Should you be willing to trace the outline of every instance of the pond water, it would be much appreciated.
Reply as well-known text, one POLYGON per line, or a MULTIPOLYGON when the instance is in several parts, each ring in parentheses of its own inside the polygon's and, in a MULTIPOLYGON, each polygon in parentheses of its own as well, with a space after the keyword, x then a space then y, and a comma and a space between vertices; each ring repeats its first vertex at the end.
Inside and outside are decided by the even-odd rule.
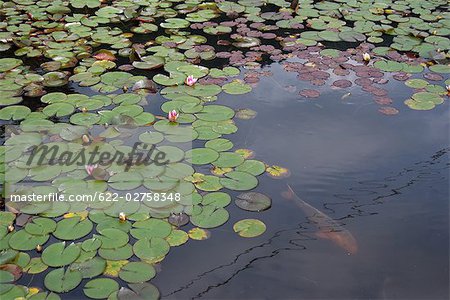
POLYGON ((449 299, 450 90, 448 2, 442 1, 324 1, 302 0, 297 8, 284 0, 192 1, 65 0, 57 1, 12 0, 0 2, 0 174, 1 178, 0 247, 0 299, 85 299, 437 299, 449 299), (33 162, 34 146, 54 146, 71 157, 98 148, 108 155, 131 155, 125 166, 109 157, 77 163, 43 157, 41 162, 33 162), (151 145, 169 158, 163 165, 142 165, 131 156, 147 152, 134 142, 151 145), (178 195, 182 200, 158 201, 153 198, 134 202, 124 197, 117 204, 96 198, 148 193, 178 195), (95 201, 13 201, 15 196, 53 195, 95 197, 95 201))
MULTIPOLYGON (((296 76, 289 76, 275 63, 266 69, 274 73, 272 77, 263 78, 252 94, 244 97, 225 96, 219 100, 236 108, 250 107, 258 112, 257 118, 249 121, 238 121, 239 131, 232 137, 237 147, 256 149, 256 158, 289 167, 292 176, 278 181, 263 178, 257 190, 268 194, 273 200, 273 208, 257 215, 269 226, 266 234, 251 241, 243 240, 233 233, 231 224, 246 216, 244 212, 232 207, 230 223, 213 231, 214 237, 204 242, 192 243, 165 259, 161 272, 154 282, 168 299, 204 298, 209 299, 442 299, 448 298, 449 204, 449 107, 443 107, 428 114, 414 111, 404 111, 393 117, 378 113, 377 106, 366 94, 353 89, 351 99, 341 100, 342 92, 328 91, 317 100, 299 101, 297 94, 285 91, 284 87, 297 84, 296 76), (359 249, 357 254, 351 255, 328 240, 318 239, 314 234, 316 228, 308 222, 303 212, 296 205, 280 195, 286 188, 289 183, 301 198, 341 222, 356 238, 359 249)), ((387 89, 395 91, 394 104, 401 103, 403 84, 392 82, 387 89)))

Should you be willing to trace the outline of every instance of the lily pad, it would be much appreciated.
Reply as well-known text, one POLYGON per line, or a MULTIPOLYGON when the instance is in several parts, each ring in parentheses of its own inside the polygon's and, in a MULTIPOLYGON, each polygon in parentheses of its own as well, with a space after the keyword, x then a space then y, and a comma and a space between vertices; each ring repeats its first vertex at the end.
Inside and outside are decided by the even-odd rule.
POLYGON ((211 235, 211 234, 208 230, 200 228, 194 228, 190 230, 189 230, 188 234, 189 238, 193 239, 194 240, 204 240, 208 239, 211 235))
POLYGON ((239 80, 235 80, 230 83, 226 84, 222 87, 225 92, 229 94, 235 95, 239 95, 244 94, 251 92, 252 89, 250 85, 246 84, 243 82, 239 80))
POLYGON ((81 217, 72 217, 74 218, 64 219, 58 222, 56 229, 52 234, 59 239, 64 240, 75 240, 85 236, 92 231, 93 225, 91 221, 87 219, 81 221, 81 217))
POLYGON ((76 260, 80 254, 81 250, 80 246, 72 243, 66 247, 65 241, 60 243, 56 243, 52 244, 43 251, 42 256, 42 261, 47 265, 51 267, 60 267, 68 265, 76 260))
POLYGON ((266 226, 262 221, 255 219, 245 219, 239 221, 233 225, 233 229, 239 236, 249 238, 258 236, 262 234, 266 231, 266 226))
POLYGON ((44 280, 44 284, 47 289, 54 292, 60 293, 64 293, 72 290, 76 288, 80 284, 82 280, 82 275, 80 271, 60 268, 52 271, 47 274, 44 280))
POLYGON ((83 289, 84 294, 88 297, 94 299, 104 299, 109 297, 110 295, 119 290, 119 284, 115 280, 108 278, 97 278, 87 282, 83 289))
POLYGON ((233 190, 241 191, 246 190, 250 190, 257 186, 258 185, 258 181, 256 177, 248 173, 244 172, 243 172, 236 171, 225 174, 225 178, 220 178, 220 183, 226 188, 233 190))
POLYGON ((223 224, 228 220, 229 216, 228 211, 220 207, 216 207, 213 205, 205 205, 199 214, 195 214, 191 216, 191 223, 198 227, 205 228, 214 228, 219 226, 223 224))
POLYGON ((153 278, 156 274, 155 268, 151 265, 143 262, 131 262, 122 267, 119 273, 119 277, 123 280, 129 283, 136 283, 145 282, 153 278))
POLYGON ((158 237, 154 237, 149 239, 147 238, 139 240, 133 245, 133 250, 136 256, 144 260, 150 260, 166 255, 169 251, 170 247, 167 241, 163 239, 158 237))
POLYGON ((267 196, 263 194, 256 192, 246 192, 248 193, 244 193, 240 194, 236 197, 235 204, 240 208, 244 210, 251 211, 263 211, 271 207, 271 199, 267 196))

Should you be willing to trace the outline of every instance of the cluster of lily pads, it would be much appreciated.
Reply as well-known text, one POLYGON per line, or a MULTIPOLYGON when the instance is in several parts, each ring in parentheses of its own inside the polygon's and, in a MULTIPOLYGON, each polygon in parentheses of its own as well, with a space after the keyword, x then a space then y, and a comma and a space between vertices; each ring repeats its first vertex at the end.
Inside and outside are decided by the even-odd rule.
MULTIPOLYGON (((285 0, 191 1, 66 0, 60 1, 13 0, 0 2, 0 121, 20 126, 8 132, 6 144, 0 148, 0 170, 9 194, 69 194, 123 191, 177 191, 186 200, 168 205, 123 201, 115 204, 76 202, 7 204, 8 211, 0 214, 0 298, 54 299, 81 286, 85 296, 96 299, 125 299, 141 295, 152 298, 160 297, 157 288, 147 282, 156 275, 154 264, 161 262, 173 247, 210 237, 208 229, 224 225, 230 216, 226 208, 232 201, 229 191, 240 191, 234 202, 240 208, 250 211, 263 211, 271 206, 271 199, 257 192, 247 192, 258 186, 258 177, 264 173, 276 178, 288 176, 289 170, 255 160, 253 150, 234 148, 233 142, 224 137, 238 131, 233 118, 252 119, 258 113, 246 108, 235 110, 215 102, 223 98, 250 93, 262 76, 271 76, 270 72, 258 70, 266 63, 280 60, 286 71, 298 73, 298 79, 313 85, 299 92, 299 96, 311 98, 320 96, 320 91, 312 87, 328 84, 335 89, 349 89, 355 84, 372 94, 382 113, 393 114, 398 113, 386 89, 380 87, 392 78, 415 90, 405 104, 412 109, 427 110, 443 103, 448 95, 450 69, 448 62, 450 24, 445 1, 318 1, 304 0, 293 10, 285 0), (31 145, 54 144, 75 152, 99 146, 109 151, 129 151, 131 146, 118 140, 131 127, 142 127, 148 130, 137 137, 139 141, 157 146, 170 156, 170 163, 162 169, 134 166, 125 173, 118 165, 94 166, 31 166, 24 163, 31 145), (159 110, 147 111, 155 93, 160 93, 165 100, 159 110), (43 282, 31 287, 19 278, 42 273, 43 282), (180 145, 187 143, 196 146, 188 151, 180 145)), ((233 230, 243 237, 256 237, 265 231, 265 224, 256 219, 245 219, 234 224, 233 230)))

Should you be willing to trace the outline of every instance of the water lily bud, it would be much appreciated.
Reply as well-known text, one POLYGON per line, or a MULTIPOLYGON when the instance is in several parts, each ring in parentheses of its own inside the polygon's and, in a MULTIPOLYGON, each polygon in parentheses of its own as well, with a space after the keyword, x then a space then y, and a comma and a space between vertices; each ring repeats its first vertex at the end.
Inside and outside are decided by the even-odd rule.
POLYGON ((10 232, 14 231, 15 228, 11 223, 8 227, 8 232, 10 232))
POLYGON ((119 214, 119 218, 120 222, 125 222, 127 219, 127 217, 125 213, 124 212, 120 212, 119 214))
POLYGON ((86 107, 82 107, 84 108, 81 108, 81 110, 84 114, 85 113, 88 111, 86 107))
POLYGON ((87 135, 83 135, 82 138, 83 143, 87 144, 88 142, 89 144, 90 140, 88 136, 87 135))
POLYGON ((176 122, 177 119, 179 115, 176 110, 173 110, 169 112, 168 115, 168 120, 171 122, 176 122))
POLYGON ((186 78, 185 83, 185 84, 189 86, 193 86, 197 81, 198 79, 193 76, 194 75, 190 75, 186 78))
POLYGON ((36 247, 36 251, 39 252, 40 252, 44 249, 43 248, 41 245, 37 245, 36 247))
POLYGON ((85 169, 88 174, 88 175, 92 175, 92 174, 94 171, 98 166, 97 164, 93 165, 87 165, 86 164, 85 169))
POLYGON ((371 57, 370 54, 366 53, 364 53, 363 56, 363 60, 367 62, 370 61, 371 57))

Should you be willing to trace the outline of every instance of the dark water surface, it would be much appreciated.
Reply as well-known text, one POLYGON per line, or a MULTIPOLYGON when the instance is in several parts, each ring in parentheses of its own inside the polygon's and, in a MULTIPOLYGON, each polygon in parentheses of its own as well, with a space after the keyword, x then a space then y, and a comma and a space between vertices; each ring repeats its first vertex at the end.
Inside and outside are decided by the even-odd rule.
POLYGON ((357 87, 344 90, 333 90, 326 86, 318 100, 299 101, 298 90, 309 87, 300 85, 295 75, 284 72, 278 63, 266 68, 275 74, 270 77, 264 77, 252 93, 242 96, 220 95, 218 103, 237 108, 250 108, 258 112, 257 118, 248 121, 237 120, 239 131, 230 137, 236 148, 248 148, 256 150, 256 159, 288 167, 292 173, 289 178, 276 181, 264 175, 255 191, 266 193, 273 199, 272 209, 256 215, 230 206, 230 220, 223 226, 213 230, 209 241, 191 241, 181 247, 173 248, 162 264, 160 274, 152 281, 160 290, 165 299, 203 298, 208 299, 449 299, 449 103, 425 112, 409 110, 402 102, 410 95, 402 82, 391 81, 386 87, 400 113, 394 116, 379 114, 377 104, 357 87), (343 224, 356 238, 359 249, 355 255, 351 255, 328 240, 319 239, 313 234, 316 230, 295 203, 280 196, 288 183, 302 199, 343 224), (238 219, 256 217, 267 224, 267 232, 258 238, 244 239, 233 233, 232 226, 238 219), (297 91, 287 92, 284 86, 297 85, 297 91), (350 91, 351 95, 342 101, 341 96, 350 91))

